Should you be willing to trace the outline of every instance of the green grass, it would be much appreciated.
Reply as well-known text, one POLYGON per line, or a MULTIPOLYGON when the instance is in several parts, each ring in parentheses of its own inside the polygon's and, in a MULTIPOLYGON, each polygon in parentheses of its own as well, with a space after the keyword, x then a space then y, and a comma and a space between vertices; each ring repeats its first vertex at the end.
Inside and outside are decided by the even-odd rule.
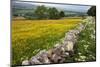
POLYGON ((76 27, 78 23, 82 21, 81 18, 76 19, 75 17, 75 19, 73 18, 69 19, 55 20, 13 20, 12 25, 12 55, 13 53, 12 60, 12 64, 15 65, 20 65, 23 60, 28 59, 36 54, 41 50, 46 49, 46 50, 53 47, 55 43, 59 42, 65 35, 65 33, 71 29, 75 28, 76 27))

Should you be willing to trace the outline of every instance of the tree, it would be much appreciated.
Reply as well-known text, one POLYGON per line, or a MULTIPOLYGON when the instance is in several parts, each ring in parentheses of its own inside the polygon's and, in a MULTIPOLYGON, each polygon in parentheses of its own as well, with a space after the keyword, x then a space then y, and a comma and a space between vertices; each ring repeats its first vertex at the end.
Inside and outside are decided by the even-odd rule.
POLYGON ((42 19, 47 18, 47 9, 43 4, 42 6, 38 6, 36 10, 35 9, 35 13, 38 17, 38 19, 42 19))
POLYGON ((60 17, 64 17, 65 15, 66 14, 62 11, 59 13, 60 17))
POLYGON ((88 15, 91 16, 96 16, 96 6, 92 6, 87 12, 88 15))
POLYGON ((54 8, 49 8, 48 11, 48 15, 49 19, 58 19, 59 17, 59 12, 56 8, 52 7, 54 8))

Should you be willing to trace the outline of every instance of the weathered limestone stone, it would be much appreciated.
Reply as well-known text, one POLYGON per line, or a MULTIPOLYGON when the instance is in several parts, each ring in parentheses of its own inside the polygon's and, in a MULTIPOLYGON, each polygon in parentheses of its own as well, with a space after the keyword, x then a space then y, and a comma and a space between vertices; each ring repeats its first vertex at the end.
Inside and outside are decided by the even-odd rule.
POLYGON ((45 64, 51 63, 50 62, 49 58, 48 60, 49 55, 47 51, 45 50, 43 50, 39 52, 36 56, 39 61, 45 64))
POLYGON ((61 58, 62 57, 56 54, 53 54, 51 58, 52 62, 54 63, 58 63, 61 58))
POLYGON ((48 58, 50 59, 53 54, 53 49, 49 49, 48 52, 48 58))
POLYGON ((48 58, 48 53, 47 52, 44 52, 40 55, 41 59, 40 59, 42 63, 46 64, 50 63, 50 60, 48 58))
POLYGON ((65 37, 64 42, 69 41, 73 41, 75 44, 77 37, 76 39, 76 35, 74 33, 68 32, 65 37))
POLYGON ((30 61, 31 64, 43 64, 34 56, 33 56, 30 61))
POLYGON ((65 49, 64 44, 61 48, 61 51, 64 52, 65 52, 66 48, 65 49))
POLYGON ((67 34, 66 32, 65 41, 69 40, 73 40, 74 36, 74 34, 69 32, 67 34))
POLYGON ((65 58, 69 56, 69 53, 67 52, 62 52, 64 53, 60 56, 64 58, 65 58))
POLYGON ((22 65, 29 65, 30 64, 28 60, 24 60, 22 63, 22 65))
POLYGON ((61 47, 62 49, 62 45, 59 46, 54 49, 53 49, 52 53, 53 51, 53 54, 61 55, 62 52, 61 47))
POLYGON ((74 43, 71 41, 67 41, 66 50, 69 51, 73 51, 74 43))
POLYGON ((86 27, 84 25, 80 23, 78 29, 80 32, 86 27))
POLYGON ((70 32, 75 34, 76 35, 80 33, 80 31, 78 30, 70 30, 70 32))

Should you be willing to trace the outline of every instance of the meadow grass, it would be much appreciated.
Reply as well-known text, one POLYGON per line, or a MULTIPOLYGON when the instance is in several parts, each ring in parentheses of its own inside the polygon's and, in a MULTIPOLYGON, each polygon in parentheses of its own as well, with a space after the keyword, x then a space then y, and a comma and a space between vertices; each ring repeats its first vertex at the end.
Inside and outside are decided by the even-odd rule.
POLYGON ((82 19, 80 18, 72 18, 70 19, 51 20, 13 20, 12 23, 12 64, 15 65, 20 65, 23 60, 28 59, 36 54, 41 50, 46 49, 46 50, 53 47, 54 45, 55 44, 60 41, 60 39, 64 37, 66 32, 70 30, 71 29, 75 28, 80 21, 81 23, 82 19))

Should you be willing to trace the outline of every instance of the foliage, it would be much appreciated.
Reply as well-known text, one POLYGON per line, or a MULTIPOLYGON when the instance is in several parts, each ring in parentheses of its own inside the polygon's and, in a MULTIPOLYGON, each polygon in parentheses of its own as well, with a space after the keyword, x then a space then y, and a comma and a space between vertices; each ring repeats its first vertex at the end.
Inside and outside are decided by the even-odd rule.
POLYGON ((62 11, 58 14, 62 17, 66 16, 64 15, 66 14, 62 11))
POLYGON ((48 12, 49 19, 59 19, 59 11, 55 8, 50 8, 49 7, 48 12))
POLYGON ((36 10, 35 9, 35 13, 38 17, 38 19, 42 19, 47 18, 47 9, 43 4, 42 6, 38 6, 36 10))
POLYGON ((86 26, 85 30, 84 30, 79 34, 79 38, 77 43, 76 43, 75 56, 74 54, 73 59, 75 62, 80 61, 95 61, 96 59, 96 43, 95 34, 96 36, 95 29, 95 22, 93 22, 93 17, 92 20, 88 18, 88 20, 85 20, 84 23, 86 26))
POLYGON ((92 6, 87 12, 88 15, 91 16, 96 16, 96 6, 92 6))

